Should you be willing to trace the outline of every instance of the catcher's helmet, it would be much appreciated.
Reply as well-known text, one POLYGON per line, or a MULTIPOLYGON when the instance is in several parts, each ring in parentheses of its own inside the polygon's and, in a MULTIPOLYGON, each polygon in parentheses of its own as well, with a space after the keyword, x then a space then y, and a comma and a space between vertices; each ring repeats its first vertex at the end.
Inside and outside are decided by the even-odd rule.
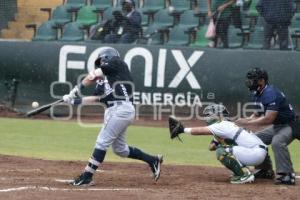
POLYGON ((246 76, 247 78, 246 82, 246 86, 248 87, 250 91, 257 91, 258 86, 258 82, 260 79, 264 79, 267 84, 268 82, 268 74, 264 69, 258 68, 253 68, 249 71, 248 71, 246 76))
POLYGON ((97 59, 95 61, 95 65, 98 69, 100 67, 102 63, 107 63, 109 61, 114 57, 120 57, 120 56, 119 52, 115 49, 111 47, 104 47, 100 52, 97 59))
POLYGON ((219 120, 219 117, 226 117, 230 114, 229 113, 225 106, 221 104, 212 104, 205 107, 205 108, 203 112, 204 116, 205 114, 205 119, 208 125, 215 123, 219 120))

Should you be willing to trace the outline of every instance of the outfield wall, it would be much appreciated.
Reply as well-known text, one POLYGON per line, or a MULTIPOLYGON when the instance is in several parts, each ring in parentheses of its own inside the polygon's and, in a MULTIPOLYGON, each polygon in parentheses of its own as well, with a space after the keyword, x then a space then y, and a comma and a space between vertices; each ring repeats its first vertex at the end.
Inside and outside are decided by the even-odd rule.
MULTIPOLYGON (((237 108, 237 102, 246 102, 249 98, 249 93, 244 85, 245 75, 249 68, 256 66, 266 68, 269 72, 271 82, 283 89, 296 108, 300 109, 300 52, 239 50, 205 49, 163 46, 144 46, 112 45, 120 51, 122 57, 128 64, 133 74, 136 90, 134 97, 136 104, 150 104, 167 105, 174 104, 184 106, 189 106, 209 101, 222 102, 232 109, 237 108)), ((93 69, 93 61, 97 56, 100 49, 104 45, 92 43, 33 42, 18 42, 0 41, 0 88, 1 100, 8 99, 7 88, 3 83, 15 79, 19 80, 16 103, 16 107, 27 110, 32 101, 38 101, 42 103, 50 102, 67 92, 69 85, 76 84, 78 76, 84 74, 93 69), (51 85, 53 94, 51 96, 51 85)))

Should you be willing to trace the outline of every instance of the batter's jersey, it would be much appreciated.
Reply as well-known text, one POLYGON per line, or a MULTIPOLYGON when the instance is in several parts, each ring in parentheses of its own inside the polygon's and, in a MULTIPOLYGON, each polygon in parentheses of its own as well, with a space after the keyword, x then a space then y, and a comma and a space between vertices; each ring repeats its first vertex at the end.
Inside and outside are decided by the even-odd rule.
POLYGON ((100 66, 101 69, 104 75, 105 75, 104 80, 101 80, 97 81, 97 83, 94 94, 97 95, 101 95, 100 102, 105 103, 107 106, 109 102, 118 101, 133 101, 133 88, 134 90, 133 80, 130 72, 128 68, 127 64, 118 57, 113 57, 110 61, 100 66))
POLYGON ((262 92, 259 94, 253 96, 253 100, 259 108, 263 107, 264 112, 259 113, 261 116, 261 114, 265 114, 267 110, 279 112, 276 118, 273 123, 274 124, 286 124, 291 122, 294 121, 296 116, 294 111, 291 105, 288 101, 286 97, 283 92, 282 92, 273 86, 271 85, 266 85, 262 92))
MULTIPOLYGON (((208 128, 212 133, 215 136, 219 137, 223 139, 227 139, 234 140, 235 136, 238 132, 240 128, 232 122, 223 120, 225 121, 218 122, 208 126, 208 128)), ((244 130, 240 132, 239 136, 235 139, 235 143, 239 146, 250 148, 256 147, 258 145, 266 145, 257 136, 245 130, 244 130)))

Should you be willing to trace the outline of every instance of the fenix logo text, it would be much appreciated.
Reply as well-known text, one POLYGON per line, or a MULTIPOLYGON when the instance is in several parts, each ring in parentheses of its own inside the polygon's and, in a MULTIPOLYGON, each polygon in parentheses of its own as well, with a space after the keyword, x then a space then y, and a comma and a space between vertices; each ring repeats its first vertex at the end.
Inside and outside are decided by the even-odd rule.
MULTIPOLYGON (((141 57, 145 60, 144 69, 145 67, 144 80, 144 87, 171 88, 177 88, 181 84, 183 80, 186 80, 191 88, 192 89, 202 89, 192 70, 203 55, 205 53, 202 51, 193 51, 189 57, 185 56, 181 50, 170 50, 162 48, 157 51, 157 55, 149 50, 149 49, 141 47, 136 47, 128 50, 124 55, 124 60, 128 65, 130 70, 132 67, 132 60, 137 57, 141 57), (169 83, 166 83, 165 77, 167 69, 166 70, 168 54, 170 54, 174 59, 180 70, 177 73, 169 83), (153 75, 156 79, 156 83, 153 83, 153 75), (155 56, 157 56, 157 63, 154 63, 155 56), (157 69, 154 70, 155 66, 157 69)), ((65 45, 60 49, 59 62, 59 74, 58 81, 62 83, 67 82, 67 70, 86 70, 89 72, 94 70, 94 61, 103 47, 98 48, 91 52, 90 55, 86 55, 87 53, 87 46, 83 45, 65 45), (78 60, 70 59, 72 55, 79 55, 88 56, 87 59, 78 60)))

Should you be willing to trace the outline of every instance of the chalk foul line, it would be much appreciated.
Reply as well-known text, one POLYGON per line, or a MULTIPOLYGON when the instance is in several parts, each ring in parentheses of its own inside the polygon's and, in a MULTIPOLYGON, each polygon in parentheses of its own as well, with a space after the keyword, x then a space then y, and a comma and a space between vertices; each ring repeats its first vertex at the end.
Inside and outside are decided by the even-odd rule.
POLYGON ((136 191, 143 190, 140 188, 59 188, 51 187, 33 186, 26 186, 22 187, 18 187, 12 188, 0 189, 0 192, 4 193, 5 192, 23 191, 33 190, 52 191, 136 191))

